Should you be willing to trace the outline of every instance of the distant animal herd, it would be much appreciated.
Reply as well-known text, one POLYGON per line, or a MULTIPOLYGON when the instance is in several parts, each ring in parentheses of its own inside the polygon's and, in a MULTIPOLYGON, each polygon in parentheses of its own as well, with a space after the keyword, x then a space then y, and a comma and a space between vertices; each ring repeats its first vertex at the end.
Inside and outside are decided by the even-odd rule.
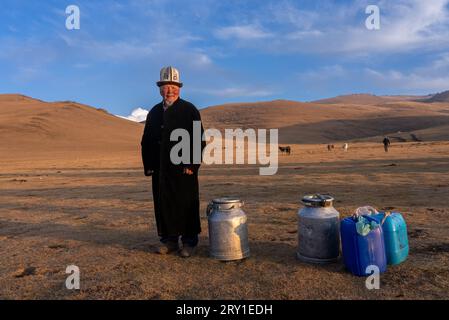
POLYGON ((289 146, 284 146, 286 147, 279 146, 279 152, 280 150, 281 154, 286 153, 284 154, 290 155, 291 153, 291 147, 289 146))
MULTIPOLYGON (((281 154, 291 155, 291 146, 279 146, 279 150, 281 154)), ((388 152, 388 148, 390 144, 390 139, 387 137, 385 137, 382 143, 383 143, 385 148, 385 152, 388 152)), ((347 152, 349 148, 349 144, 348 143, 344 143, 340 146, 344 152, 347 152)), ((415 134, 410 134, 414 142, 421 142, 424 140, 419 139, 415 134)), ((329 152, 334 150, 336 145, 332 144, 327 144, 327 149, 329 152)), ((396 138, 397 140, 397 137, 390 137, 392 138, 396 138)))
MULTIPOLYGON (((281 154, 291 155, 291 146, 279 146, 279 150, 281 154)), ((342 146, 343 151, 346 152, 348 151, 349 145, 348 143, 344 143, 342 146)), ((330 151, 331 151, 336 148, 334 144, 328 144, 327 146, 327 150, 330 151)))

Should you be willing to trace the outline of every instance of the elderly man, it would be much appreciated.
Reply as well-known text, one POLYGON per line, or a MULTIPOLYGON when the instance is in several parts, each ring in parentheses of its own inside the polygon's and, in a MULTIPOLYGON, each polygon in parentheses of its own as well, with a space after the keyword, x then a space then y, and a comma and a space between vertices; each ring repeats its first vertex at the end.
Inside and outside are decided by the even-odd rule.
MULTIPOLYGON (((152 176, 152 183, 154 207, 158 233, 161 243, 157 250, 160 255, 178 251, 182 257, 188 257, 192 255, 198 242, 198 235, 201 231, 199 212, 199 199, 198 172, 200 165, 193 162, 193 141, 201 141, 201 151, 206 146, 200 137, 193 137, 193 121, 201 121, 200 113, 193 104, 179 98, 181 84, 178 70, 172 67, 166 67, 160 71, 160 81, 157 82, 163 101, 152 108, 148 114, 141 143, 144 172, 146 176, 152 176), (186 129, 190 135, 190 159, 189 163, 174 164, 170 157, 171 148, 179 142, 170 140, 171 132, 177 129, 186 129), (178 245, 180 236, 183 245, 181 251, 178 245)), ((204 131, 201 124, 201 136, 204 131)))

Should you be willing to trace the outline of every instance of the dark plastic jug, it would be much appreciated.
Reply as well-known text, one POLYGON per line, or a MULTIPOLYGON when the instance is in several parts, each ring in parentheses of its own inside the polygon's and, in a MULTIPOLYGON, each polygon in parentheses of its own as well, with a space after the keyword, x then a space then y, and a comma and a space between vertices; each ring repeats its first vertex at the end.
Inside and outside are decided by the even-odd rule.
MULTIPOLYGON (((393 265, 399 264, 406 260, 409 252, 409 248, 406 223, 401 214, 397 212, 393 212, 388 216, 387 216, 382 226, 383 233, 387 260, 387 263, 393 265)), ((379 223, 381 223, 385 215, 384 211, 379 213, 371 216, 379 223)))
MULTIPOLYGON (((342 252, 345 265, 348 270, 355 275, 360 276, 367 276, 371 274, 371 272, 367 272, 367 268, 374 265, 378 267, 380 273, 385 272, 387 267, 387 260, 385 251, 384 238, 382 228, 380 227, 370 231, 368 235, 364 236, 357 233, 356 226, 357 220, 351 216, 342 220, 340 228, 341 232, 342 252)), ((365 216, 368 221, 377 221, 373 217, 365 216)))

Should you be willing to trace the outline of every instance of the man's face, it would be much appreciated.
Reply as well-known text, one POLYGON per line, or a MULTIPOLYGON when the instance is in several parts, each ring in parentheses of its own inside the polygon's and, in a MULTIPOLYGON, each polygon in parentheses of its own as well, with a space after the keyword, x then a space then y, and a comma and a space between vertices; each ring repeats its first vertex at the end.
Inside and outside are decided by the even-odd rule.
POLYGON ((180 89, 179 87, 175 85, 168 84, 160 87, 160 93, 163 98, 164 102, 169 105, 173 104, 178 98, 179 96, 180 89))

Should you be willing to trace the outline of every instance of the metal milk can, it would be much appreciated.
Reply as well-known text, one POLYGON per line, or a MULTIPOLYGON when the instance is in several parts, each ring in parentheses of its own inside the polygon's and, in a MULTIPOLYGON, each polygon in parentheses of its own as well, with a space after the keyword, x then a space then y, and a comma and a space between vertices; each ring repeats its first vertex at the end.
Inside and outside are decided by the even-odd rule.
POLYGON ((340 229, 339 212, 332 206, 334 198, 328 195, 314 194, 316 195, 307 195, 302 198, 302 203, 306 206, 298 211, 298 245, 297 258, 303 261, 314 263, 327 263, 336 261, 338 259, 340 250, 340 229))
POLYGON ((230 198, 219 198, 214 200, 207 206, 207 213, 209 230, 210 254, 213 258, 226 261, 242 259, 248 257, 250 254, 248 239, 247 218, 245 212, 241 209, 244 204, 241 200, 230 198))

